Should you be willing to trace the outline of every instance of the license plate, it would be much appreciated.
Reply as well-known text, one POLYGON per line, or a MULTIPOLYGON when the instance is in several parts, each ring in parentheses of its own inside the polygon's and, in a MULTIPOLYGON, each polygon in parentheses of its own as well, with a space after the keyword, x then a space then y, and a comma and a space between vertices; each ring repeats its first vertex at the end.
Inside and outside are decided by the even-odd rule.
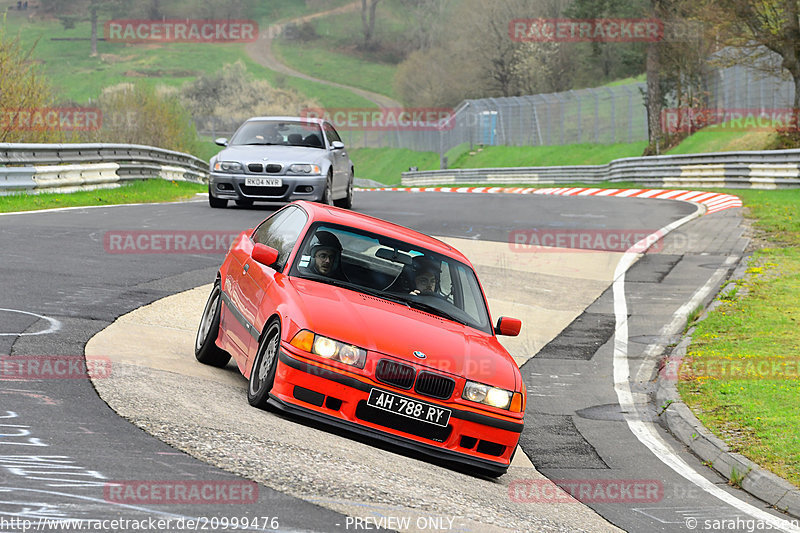
POLYGON ((374 407, 420 421, 443 427, 447 427, 451 413, 451 410, 374 388, 373 388, 368 399, 367 404, 374 407))
POLYGON ((273 187, 278 187, 282 186, 282 178, 256 178, 246 177, 245 180, 245 185, 250 186, 273 187))

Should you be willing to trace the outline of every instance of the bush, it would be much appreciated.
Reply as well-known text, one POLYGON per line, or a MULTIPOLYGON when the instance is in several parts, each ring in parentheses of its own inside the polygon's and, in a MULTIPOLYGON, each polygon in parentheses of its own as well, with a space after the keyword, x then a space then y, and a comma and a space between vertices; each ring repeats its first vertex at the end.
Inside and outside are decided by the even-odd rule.
POLYGON ((40 73, 30 57, 33 49, 23 50, 18 38, 10 39, 5 36, 5 25, 0 25, 0 142, 64 142, 67 134, 57 128, 49 127, 37 121, 47 109, 54 107, 54 98, 49 83, 40 73))
MULTIPOLYGON (((303 97, 293 90, 275 88, 266 81, 252 79, 243 62, 237 61, 210 75, 202 75, 193 82, 186 84, 181 90, 181 100, 194 118, 196 123, 202 125, 213 123, 217 127, 231 131, 246 119, 255 116, 280 115, 299 115, 303 109, 317 107, 317 102, 303 97)), ((212 129, 201 125, 201 130, 212 129)))
POLYGON ((175 90, 163 88, 154 88, 143 83, 134 84, 125 83, 105 88, 99 97, 99 106, 103 115, 102 129, 95 133, 93 140, 101 142, 149 145, 187 153, 194 153, 198 147, 197 135, 194 124, 189 113, 182 105, 175 90))

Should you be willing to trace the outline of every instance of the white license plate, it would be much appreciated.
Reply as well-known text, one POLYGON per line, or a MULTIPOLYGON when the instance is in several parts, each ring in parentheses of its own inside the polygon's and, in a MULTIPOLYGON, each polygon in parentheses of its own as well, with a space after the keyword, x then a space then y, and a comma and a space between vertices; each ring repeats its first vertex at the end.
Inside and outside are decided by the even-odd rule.
POLYGON ((282 178, 256 178, 246 177, 245 180, 245 185, 248 186, 273 187, 278 187, 282 186, 282 178))
POLYGON ((451 410, 388 392, 373 388, 370 393, 367 403, 368 405, 410 418, 443 427, 447 427, 451 413, 451 410))

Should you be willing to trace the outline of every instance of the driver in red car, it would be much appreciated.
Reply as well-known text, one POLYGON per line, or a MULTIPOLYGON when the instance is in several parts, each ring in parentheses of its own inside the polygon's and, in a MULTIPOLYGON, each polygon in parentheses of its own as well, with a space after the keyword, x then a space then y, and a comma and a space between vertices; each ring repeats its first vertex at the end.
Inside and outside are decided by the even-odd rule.
POLYGON ((440 294, 440 267, 432 260, 422 257, 415 257, 412 262, 412 267, 414 274, 414 285, 411 294, 418 295, 435 295, 440 294))
POLYGON ((315 235, 312 241, 311 252, 311 261, 310 266, 313 273, 332 278, 342 280, 347 280, 341 269, 341 255, 342 247, 337 237, 332 233, 328 231, 318 231, 315 235))

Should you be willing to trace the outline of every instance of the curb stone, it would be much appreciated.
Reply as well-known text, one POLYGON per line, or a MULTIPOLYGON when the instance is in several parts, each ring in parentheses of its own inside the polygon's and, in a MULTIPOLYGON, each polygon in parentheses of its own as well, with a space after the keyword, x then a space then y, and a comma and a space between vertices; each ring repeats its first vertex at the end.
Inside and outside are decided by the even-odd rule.
MULTIPOLYGON (((739 454, 731 451, 728 445, 711 433, 696 417, 680 397, 674 379, 664 377, 663 373, 659 373, 656 394, 656 405, 668 405, 664 410, 662 419, 670 432, 708 465, 734 485, 739 487, 746 492, 795 518, 800 518, 800 490, 790 483, 739 454)), ((671 358, 679 359, 685 356, 695 328, 690 328, 681 341, 672 351, 671 358)), ((729 279, 738 280, 743 278, 747 267, 746 261, 741 261, 729 279)), ((717 306, 716 300, 712 303, 704 302, 707 312, 717 306)))

